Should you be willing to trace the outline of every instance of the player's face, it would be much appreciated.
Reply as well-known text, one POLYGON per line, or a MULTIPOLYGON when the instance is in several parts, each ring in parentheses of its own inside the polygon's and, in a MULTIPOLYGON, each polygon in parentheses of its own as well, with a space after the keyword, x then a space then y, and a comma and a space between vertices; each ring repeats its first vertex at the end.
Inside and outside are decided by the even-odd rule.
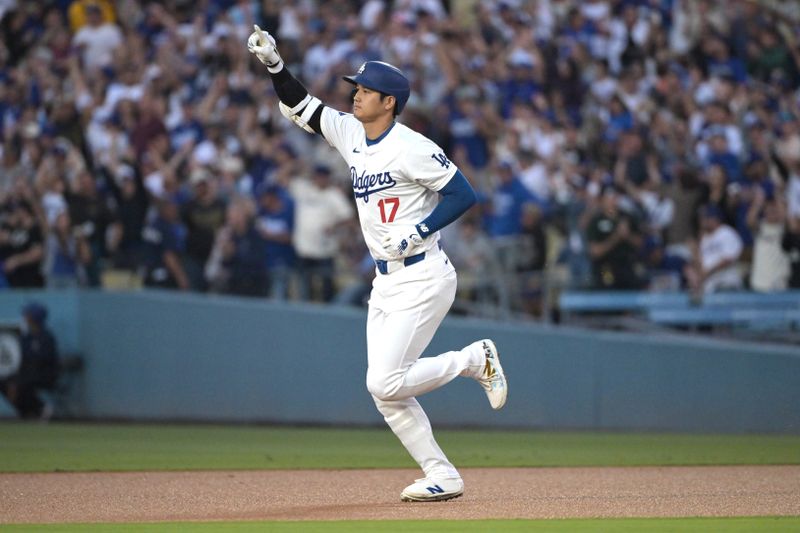
POLYGON ((381 92, 364 87, 357 84, 353 102, 353 114, 360 122, 371 122, 387 114, 391 115, 395 100, 391 95, 381 99, 381 92))

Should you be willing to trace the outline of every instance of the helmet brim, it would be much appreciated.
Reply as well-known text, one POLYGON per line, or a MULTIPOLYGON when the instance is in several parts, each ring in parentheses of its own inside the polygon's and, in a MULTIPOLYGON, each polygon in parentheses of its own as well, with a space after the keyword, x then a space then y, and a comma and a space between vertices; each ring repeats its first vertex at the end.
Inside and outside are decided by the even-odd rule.
POLYGON ((375 88, 374 84, 369 83, 371 82, 362 74, 352 76, 343 76, 342 79, 353 85, 360 85, 369 89, 381 91, 375 88))

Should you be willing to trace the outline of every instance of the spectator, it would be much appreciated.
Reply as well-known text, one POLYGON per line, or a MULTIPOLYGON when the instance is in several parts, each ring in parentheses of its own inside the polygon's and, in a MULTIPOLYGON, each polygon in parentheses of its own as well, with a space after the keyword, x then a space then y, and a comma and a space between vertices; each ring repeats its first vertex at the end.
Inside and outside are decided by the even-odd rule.
POLYGON ((721 210, 715 205, 706 205, 700 209, 700 240, 694 251, 691 263, 687 265, 685 273, 690 289, 699 293, 710 293, 729 290, 740 290, 743 285, 738 263, 743 247, 742 240, 732 227, 723 223, 721 210))
POLYGON ((521 224, 520 255, 517 270, 520 281, 520 291, 518 297, 520 310, 527 314, 534 316, 542 316, 542 295, 544 280, 544 272, 547 256, 547 237, 544 225, 543 212, 539 206, 529 203, 523 207, 521 224))
POLYGON ((634 123, 634 118, 630 111, 619 96, 612 97, 609 105, 605 131, 603 136, 605 141, 609 143, 616 143, 624 132, 630 131, 633 127, 634 123))
POLYGON ((793 217, 789 216, 786 225, 783 235, 781 245, 782 250, 787 254, 790 268, 790 274, 788 282, 788 287, 794 289, 800 289, 800 217, 793 217))
POLYGON ((85 265, 88 286, 95 287, 100 285, 101 260, 106 256, 106 232, 111 225, 115 223, 115 214, 111 209, 104 194, 99 191, 98 184, 88 170, 83 170, 78 174, 71 191, 66 192, 66 200, 68 205, 70 217, 76 231, 81 232, 89 247, 90 255, 85 265))
POLYGON ((767 28, 761 27, 753 40, 750 50, 750 62, 749 69, 753 76, 765 83, 777 78, 782 81, 796 81, 797 65, 792 61, 789 49, 780 39, 779 33, 773 28, 767 28))
POLYGON ((103 167, 101 171, 107 187, 111 192, 116 202, 117 219, 110 233, 108 247, 114 268, 136 272, 143 261, 144 246, 142 235, 150 202, 141 177, 132 166, 125 164, 119 164, 113 169, 103 167))
POLYGON ((478 220, 466 217, 451 228, 446 228, 446 233, 456 232, 452 236, 445 234, 448 247, 448 255, 459 272, 459 282, 458 289, 463 299, 476 303, 480 308, 498 303, 499 299, 509 297, 501 286, 502 270, 491 242, 481 230, 478 220))
POLYGON ((319 165, 314 168, 311 179, 297 178, 290 183, 289 190, 295 204, 295 214, 293 242, 298 258, 299 290, 301 299, 328 302, 334 297, 334 258, 338 249, 336 229, 340 224, 354 215, 352 205, 339 188, 331 183, 331 171, 329 167, 319 165))
POLYGON ((648 290, 659 292, 668 291, 678 291, 684 289, 686 284, 684 276, 684 271, 687 261, 685 257, 671 252, 669 248, 665 246, 660 236, 652 233, 645 240, 643 247, 642 254, 648 273, 648 290))
POLYGON ((192 188, 190 200, 184 205, 182 212, 182 219, 187 231, 184 267, 188 276, 192 287, 196 290, 205 290, 205 285, 203 272, 210 255, 218 230, 225 224, 226 214, 226 204, 217 194, 216 189, 217 185, 208 169, 204 167, 197 167, 192 171, 189 182, 192 188))
POLYGON ((731 57, 728 45, 721 39, 711 37, 705 40, 705 48, 704 52, 707 58, 707 62, 706 67, 709 75, 719 77, 729 77, 739 84, 747 80, 747 72, 743 63, 739 58, 731 57))
POLYGON ((54 223, 47 237, 44 254, 45 254, 42 268, 48 288, 60 288, 86 286, 86 276, 85 267, 91 260, 92 255, 87 240, 80 226, 73 229, 68 211, 62 211, 55 219, 54 223))
POLYGON ((267 271, 270 297, 284 300, 288 298, 291 273, 294 268, 296 259, 295 252, 292 243, 295 222, 294 203, 286 191, 278 185, 268 185, 261 188, 258 195, 259 201, 258 217, 256 226, 261 237, 265 242, 265 266, 267 271))
POLYGON ((108 0, 74 0, 69 4, 68 13, 70 28, 73 33, 78 31, 88 23, 89 7, 99 7, 102 15, 103 22, 108 23, 115 23, 115 13, 112 3, 108 0))
POLYGON ((703 185, 703 193, 701 197, 701 201, 702 205, 715 205, 722 215, 722 221, 728 225, 735 226, 736 222, 736 216, 732 209, 733 201, 730 197, 738 192, 741 188, 741 184, 729 182, 728 177, 723 167, 719 165, 712 165, 705 171, 705 181, 703 185))
POLYGON ((538 199, 524 186, 515 173, 513 164, 508 161, 501 161, 496 167, 497 185, 492 193, 488 224, 488 235, 497 243, 514 240, 518 237, 521 232, 523 206, 527 203, 541 203, 538 199))
POLYGON ((362 255, 361 260, 354 265, 353 272, 354 275, 352 280, 337 292, 333 302, 339 305, 348 305, 360 307, 364 307, 367 305, 372 288, 372 284, 375 274, 375 262, 371 255, 365 251, 362 255))
POLYGON ((729 148, 729 144, 722 128, 716 127, 707 130, 708 142, 708 155, 705 162, 707 166, 718 165, 723 168, 730 182, 739 182, 742 178, 742 172, 739 158, 729 148))
POLYGON ((165 114, 164 104, 163 99, 155 97, 147 92, 143 92, 137 103, 136 116, 136 124, 130 134, 130 142, 138 159, 145 153, 153 140, 163 135, 167 135, 167 131, 162 119, 165 114))
POLYGON ((5 283, 12 288, 35 288, 44 286, 44 279, 41 273, 41 262, 44 256, 44 245, 41 227, 35 216, 31 205, 25 201, 17 200, 9 206, 8 213, 0 229, 0 263, 2 269, 0 273, 6 281, 5 283))
POLYGON ((702 202, 703 190, 697 172, 683 165, 679 165, 676 169, 677 176, 672 179, 672 183, 668 185, 667 194, 672 201, 675 209, 671 223, 666 229, 665 243, 672 253, 688 259, 690 255, 688 244, 690 240, 693 240, 697 230, 697 212, 702 202))
POLYGON ((229 294, 244 296, 266 296, 267 279, 263 256, 264 243, 254 226, 255 204, 248 198, 235 198, 227 207, 225 225, 218 230, 214 246, 205 270, 207 278, 215 290, 229 294))
POLYGON ((510 76, 498 80, 500 104, 500 112, 503 118, 508 119, 511 115, 512 106, 517 103, 530 104, 542 90, 541 78, 542 74, 542 65, 536 65, 533 54, 531 54, 518 49, 509 55, 508 64, 510 71, 510 76))
POLYGON ((594 287, 600 289, 638 289, 642 287, 642 281, 637 262, 643 240, 637 220, 632 216, 620 210, 621 195, 614 186, 606 186, 601 195, 599 209, 590 221, 586 230, 592 267, 594 287))
POLYGON ((745 248, 744 259, 749 260, 751 255, 754 239, 754 234, 757 230, 764 206, 764 198, 773 198, 775 194, 775 186, 767 174, 766 162, 759 155, 753 155, 745 167, 745 173, 741 182, 729 185, 731 193, 729 204, 730 210, 734 218, 734 226, 742 239, 745 248), (750 220, 750 209, 759 197, 759 203, 755 208, 754 219, 750 220))
POLYGON ((488 116, 482 111, 477 88, 470 86, 458 88, 455 94, 455 101, 452 106, 449 119, 451 143, 454 149, 463 146, 466 151, 471 166, 477 169, 481 169, 487 165, 489 157, 489 151, 487 139, 492 131, 496 131, 496 122, 492 115, 488 116))
POLYGON ((23 307, 23 315, 25 322, 25 330, 20 339, 21 355, 20 367, 16 373, 0 383, 0 389, 22 418, 49 418, 52 413, 52 406, 46 406, 38 396, 38 390, 51 389, 55 386, 58 375, 58 350, 55 338, 46 323, 48 313, 46 307, 34 302, 23 307))
POLYGON ((786 220, 784 203, 782 199, 766 193, 760 188, 755 188, 754 197, 749 207, 747 215, 747 222, 752 232, 755 236, 752 263, 749 280, 750 288, 756 291, 763 292, 779 291, 787 289, 790 270, 789 258, 782 248, 782 244, 786 220))
POLYGON ((104 20, 103 10, 97 2, 89 2, 78 2, 84 4, 84 11, 86 19, 86 24, 78 29, 73 38, 73 45, 80 50, 83 67, 90 72, 98 71, 112 64, 114 51, 123 44, 123 36, 121 31, 113 22, 104 20))
POLYGON ((544 204, 524 186, 515 173, 513 165, 510 161, 502 161, 496 165, 496 186, 491 195, 486 224, 487 232, 503 272, 498 286, 501 292, 499 298, 505 307, 516 300, 515 296, 518 292, 516 273, 520 263, 520 239, 522 231, 522 213, 526 204, 544 204))
POLYGON ((186 226, 182 222, 179 215, 179 206, 174 199, 166 198, 158 201, 158 210, 156 218, 143 229, 143 240, 145 244, 145 270, 144 281, 146 286, 159 288, 176 289, 185 291, 191 289, 191 283, 183 265, 185 260, 187 232, 186 226))
POLYGON ((790 161, 788 166, 790 171, 787 178, 786 188, 787 216, 791 219, 800 218, 800 157, 796 160, 790 161))

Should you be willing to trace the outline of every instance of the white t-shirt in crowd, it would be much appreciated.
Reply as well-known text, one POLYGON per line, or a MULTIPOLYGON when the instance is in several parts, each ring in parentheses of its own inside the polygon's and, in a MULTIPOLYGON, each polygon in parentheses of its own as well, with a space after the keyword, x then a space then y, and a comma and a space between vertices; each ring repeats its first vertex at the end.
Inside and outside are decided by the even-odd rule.
POLYGON ((311 181, 306 179, 298 179, 291 182, 289 189, 291 195, 295 202, 295 228, 293 236, 293 243, 299 256, 312 259, 325 259, 333 257, 338 250, 338 243, 333 233, 336 225, 352 217, 354 212, 350 201, 337 187, 331 186, 324 188, 319 187, 311 181))
MULTIPOLYGON (((703 235, 700 242, 701 265, 704 271, 708 271, 724 261, 738 259, 742 253, 743 243, 738 233, 728 225, 722 224, 715 231, 703 235)), ((737 263, 733 264, 715 273, 705 280, 703 288, 705 293, 709 293, 727 289, 738 289, 742 287, 742 278, 737 263)))
POLYGON ((123 43, 123 38, 121 30, 114 24, 106 23, 95 27, 87 25, 78 30, 73 39, 73 44, 78 47, 83 47, 82 58, 86 69, 91 70, 107 66, 112 63, 114 50, 123 43))
POLYGON ((764 292, 784 290, 787 288, 790 271, 790 264, 788 255, 782 248, 781 243, 784 231, 783 224, 762 222, 755 237, 752 268, 750 275, 750 284, 753 290, 764 292))

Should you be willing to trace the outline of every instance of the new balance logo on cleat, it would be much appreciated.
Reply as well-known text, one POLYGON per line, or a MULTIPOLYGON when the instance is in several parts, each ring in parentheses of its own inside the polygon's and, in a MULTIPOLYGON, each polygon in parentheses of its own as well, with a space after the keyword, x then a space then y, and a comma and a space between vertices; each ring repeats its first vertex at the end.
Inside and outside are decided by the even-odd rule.
POLYGON ((453 478, 437 478, 433 479, 427 478, 418 479, 412 484, 405 488, 401 495, 401 500, 409 502, 423 502, 444 501, 459 497, 463 494, 464 486, 463 481, 458 477, 453 478))
POLYGON ((433 485, 435 486, 431 486, 427 487, 427 489, 431 494, 435 494, 439 493, 440 494, 444 493, 444 489, 438 485, 433 485))

